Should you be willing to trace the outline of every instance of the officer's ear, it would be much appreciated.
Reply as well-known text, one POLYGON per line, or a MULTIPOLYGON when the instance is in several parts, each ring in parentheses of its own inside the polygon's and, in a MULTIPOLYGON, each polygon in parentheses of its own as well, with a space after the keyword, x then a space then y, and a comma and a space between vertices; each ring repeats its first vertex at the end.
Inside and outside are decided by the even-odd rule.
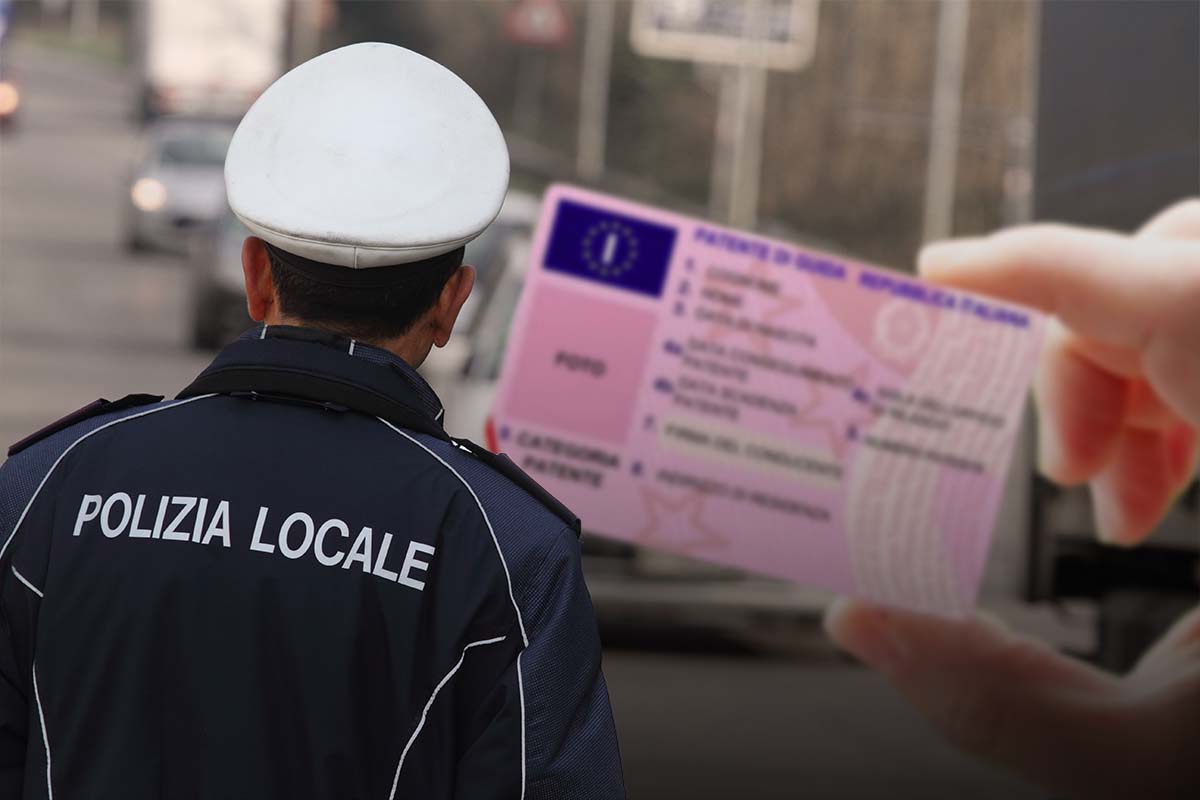
POLYGON ((430 315, 430 320, 433 330, 433 343, 438 347, 444 347, 448 341, 460 312, 473 288, 476 274, 474 266, 464 265, 456 270, 447 281, 430 315))
POLYGON ((259 237, 252 236, 245 238, 242 249, 242 260, 248 311, 250 318, 257 322, 266 321, 277 303, 270 266, 270 258, 264 242, 259 237))

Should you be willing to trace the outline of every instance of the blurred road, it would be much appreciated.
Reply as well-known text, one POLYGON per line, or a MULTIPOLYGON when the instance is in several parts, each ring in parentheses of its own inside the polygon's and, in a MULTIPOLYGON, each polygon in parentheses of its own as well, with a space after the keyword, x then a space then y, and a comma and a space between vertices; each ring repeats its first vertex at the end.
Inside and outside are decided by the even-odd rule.
MULTIPOLYGON (((208 356, 191 352, 185 346, 187 285, 185 263, 166 256, 129 256, 120 247, 121 215, 126 197, 125 175, 137 138, 129 117, 128 88, 117 70, 16 44, 13 60, 23 79, 26 104, 16 129, 0 138, 0 442, 8 443, 98 396, 117 397, 135 391, 174 394, 207 362, 208 356)), ((950 751, 876 678, 831 656, 814 630, 798 656, 768 658, 751 652, 712 648, 712 638, 671 628, 633 638, 618 630, 605 633, 621 644, 608 650, 606 666, 632 798, 829 798, 1016 799, 1041 797, 1039 793, 950 751)))
POLYGON ((136 391, 170 394, 182 387, 207 359, 184 350, 186 281, 182 260, 160 256, 129 257, 120 246, 121 220, 127 194, 126 173, 138 140, 129 120, 128 88, 116 71, 18 46, 12 61, 23 84, 23 106, 15 128, 0 137, 0 388, 0 441, 9 442, 100 396, 112 398, 136 391))

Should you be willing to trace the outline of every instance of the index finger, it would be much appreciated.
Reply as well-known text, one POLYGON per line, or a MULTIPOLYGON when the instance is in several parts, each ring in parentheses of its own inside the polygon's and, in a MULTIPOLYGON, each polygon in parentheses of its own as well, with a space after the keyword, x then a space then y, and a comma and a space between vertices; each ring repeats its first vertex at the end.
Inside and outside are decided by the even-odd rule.
POLYGON ((1006 230, 986 237, 951 241, 928 246, 919 257, 919 270, 926 279, 1016 302, 1056 315, 1076 333, 1113 346, 1139 348, 1148 341, 1163 310, 1176 296, 1181 278, 1195 277, 1192 270, 1180 270, 1181 248, 1195 246, 1172 241, 1140 240, 1105 231, 1044 224, 1006 230))
POLYGON ((1178 239, 1200 239, 1200 198, 1187 198, 1168 207, 1157 214, 1139 229, 1137 233, 1139 237, 1178 239))

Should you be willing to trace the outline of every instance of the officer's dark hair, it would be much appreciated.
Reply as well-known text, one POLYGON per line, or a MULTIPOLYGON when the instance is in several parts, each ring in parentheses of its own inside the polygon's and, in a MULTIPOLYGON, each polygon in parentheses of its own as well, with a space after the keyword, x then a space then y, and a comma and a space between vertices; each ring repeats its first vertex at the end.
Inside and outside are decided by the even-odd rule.
POLYGON ((463 261, 464 247, 437 257, 406 264, 365 269, 349 269, 304 258, 267 244, 272 278, 283 314, 346 336, 367 341, 392 339, 407 333, 416 321, 433 307, 450 277, 463 261))

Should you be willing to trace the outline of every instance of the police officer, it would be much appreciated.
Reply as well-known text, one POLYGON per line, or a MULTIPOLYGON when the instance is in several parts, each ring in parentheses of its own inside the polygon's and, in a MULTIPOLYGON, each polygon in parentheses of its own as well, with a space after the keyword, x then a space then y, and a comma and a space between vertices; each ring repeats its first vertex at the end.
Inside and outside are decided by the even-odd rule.
POLYGON ((283 75, 249 110, 233 138, 225 166, 229 205, 251 231, 242 252, 249 311, 262 324, 229 346, 174 400, 136 394, 115 402, 98 401, 14 446, 0 476, 0 798, 607 798, 623 796, 622 776, 593 611, 580 573, 579 520, 507 461, 446 434, 440 401, 415 370, 433 346, 444 346, 474 281, 462 248, 496 217, 510 172, 503 135, 481 99, 450 71, 404 48, 368 42, 327 53, 283 75))

